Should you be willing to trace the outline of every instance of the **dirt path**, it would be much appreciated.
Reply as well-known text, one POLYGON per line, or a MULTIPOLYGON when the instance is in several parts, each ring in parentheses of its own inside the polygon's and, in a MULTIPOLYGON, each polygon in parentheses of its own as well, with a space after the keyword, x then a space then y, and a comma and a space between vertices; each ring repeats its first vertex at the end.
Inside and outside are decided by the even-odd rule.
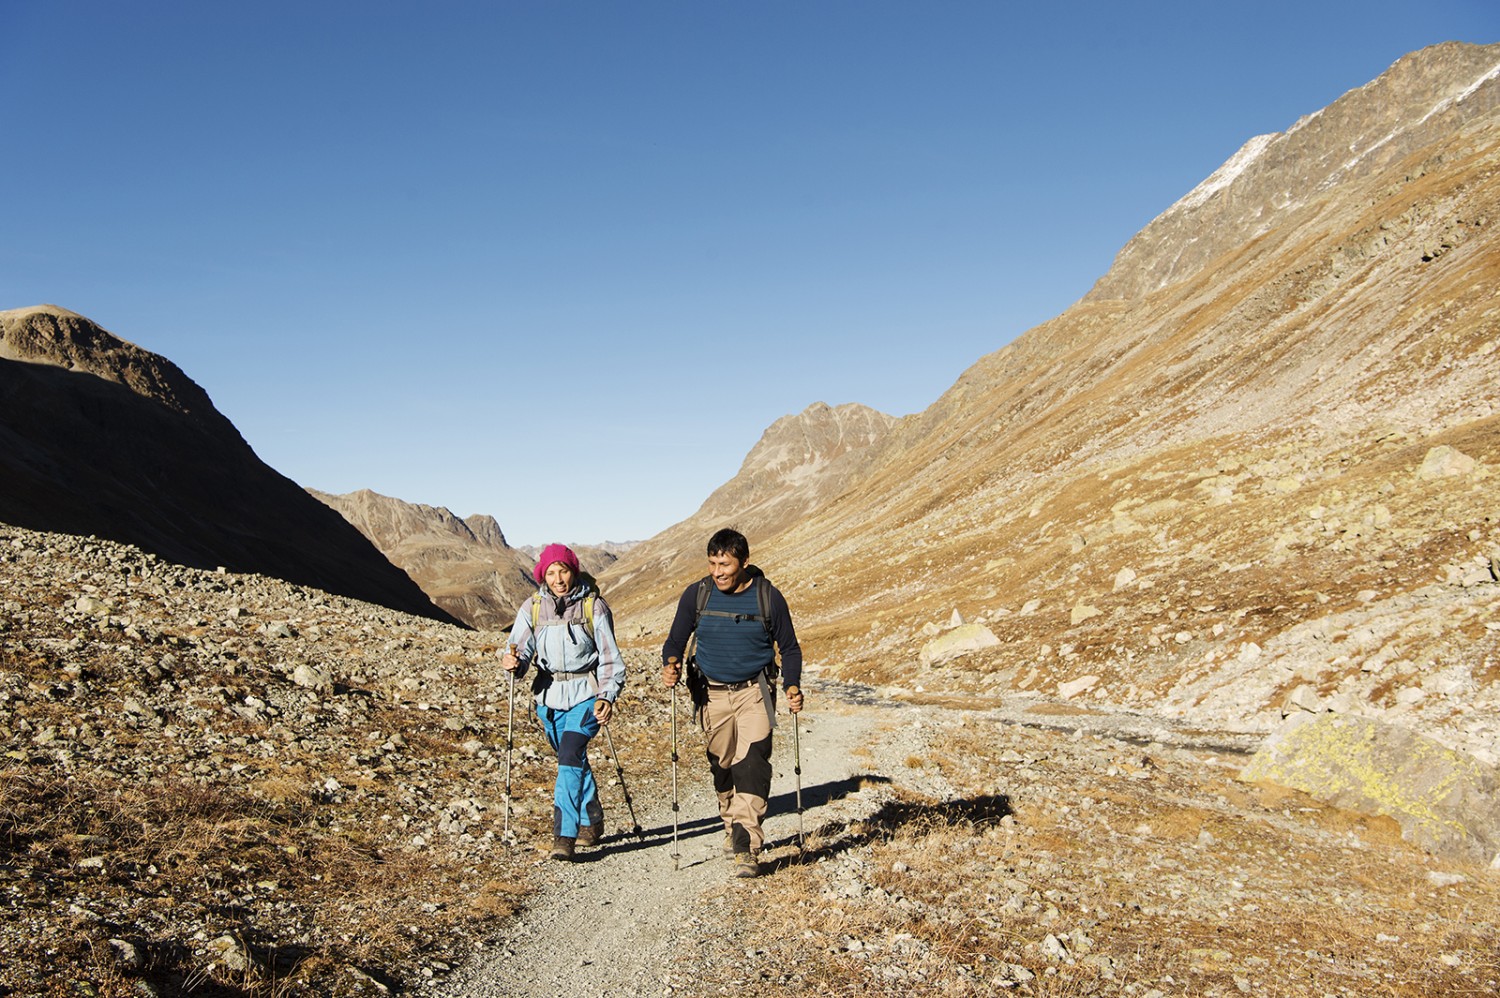
MULTIPOLYGON (((764 889, 778 877, 795 876, 797 825, 793 736, 787 716, 779 718, 773 757, 775 770, 762 878, 732 881, 729 861, 721 854, 722 836, 698 734, 686 734, 680 751, 678 861, 673 859, 671 800, 636 800, 637 816, 644 830, 641 840, 618 832, 629 820, 622 807, 612 809, 613 835, 574 864, 546 863, 540 871, 545 882, 509 933, 446 982, 439 994, 483 998, 501 996, 634 995, 667 991, 692 964, 677 965, 709 927, 723 926, 726 891, 764 889)), ((830 820, 846 820, 875 810, 888 793, 888 774, 897 771, 911 728, 896 719, 912 709, 817 700, 810 690, 810 709, 802 715, 799 729, 802 769, 803 827, 809 831, 830 820)))

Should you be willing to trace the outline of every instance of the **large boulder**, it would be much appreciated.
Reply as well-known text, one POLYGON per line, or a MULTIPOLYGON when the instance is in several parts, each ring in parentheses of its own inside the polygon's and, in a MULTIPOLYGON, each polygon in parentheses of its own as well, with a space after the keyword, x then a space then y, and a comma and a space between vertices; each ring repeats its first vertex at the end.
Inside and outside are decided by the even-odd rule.
POLYGON ((1500 863, 1500 773, 1475 758, 1405 728, 1371 718, 1329 713, 1296 715, 1264 744, 1240 775, 1245 781, 1274 783, 1302 791, 1318 799, 1351 810, 1388 816, 1399 823, 1405 839, 1446 858, 1484 865, 1500 863))
POLYGON ((921 650, 919 658, 922 665, 929 667, 999 644, 999 639, 985 626, 978 624, 963 624, 926 643, 921 650))

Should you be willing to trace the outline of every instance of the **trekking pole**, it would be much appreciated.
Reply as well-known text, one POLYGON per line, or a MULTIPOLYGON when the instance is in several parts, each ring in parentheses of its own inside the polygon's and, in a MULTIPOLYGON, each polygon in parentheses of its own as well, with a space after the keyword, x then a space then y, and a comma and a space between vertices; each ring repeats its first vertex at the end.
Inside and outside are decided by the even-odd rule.
POLYGON ((794 772, 796 779, 796 808, 798 819, 798 846, 799 852, 804 851, 803 807, 801 787, 800 738, 800 726, 797 713, 792 713, 794 750, 794 772))
POLYGON ((680 853, 678 847, 678 814, 679 810, 678 787, 677 707, 677 687, 675 683, 672 687, 671 708, 671 753, 672 775, 672 819, 673 823, 672 856, 674 863, 674 871, 680 870, 680 853))
POLYGON ((511 834, 510 827, 511 809, 513 736, 513 728, 515 693, 515 674, 512 670, 509 675, 509 699, 507 729, 506 775, 505 798, 505 808, 503 838, 508 840, 511 834))
POLYGON ((632 832, 639 839, 643 838, 643 830, 636 817, 631 796, 626 785, 623 772, 609 726, 607 723, 603 725, 610 751, 614 761, 623 797, 632 821, 632 832))

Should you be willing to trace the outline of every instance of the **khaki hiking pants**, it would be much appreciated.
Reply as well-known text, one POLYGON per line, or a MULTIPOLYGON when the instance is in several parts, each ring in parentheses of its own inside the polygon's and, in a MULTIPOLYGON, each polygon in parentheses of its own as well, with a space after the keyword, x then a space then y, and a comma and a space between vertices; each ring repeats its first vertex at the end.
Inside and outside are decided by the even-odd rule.
POLYGON ((706 739, 708 759, 726 833, 730 835, 735 852, 759 852, 764 842, 762 822, 767 809, 772 776, 771 755, 771 727, 759 684, 753 682, 741 689, 709 689, 707 702, 702 711, 702 722, 706 739))

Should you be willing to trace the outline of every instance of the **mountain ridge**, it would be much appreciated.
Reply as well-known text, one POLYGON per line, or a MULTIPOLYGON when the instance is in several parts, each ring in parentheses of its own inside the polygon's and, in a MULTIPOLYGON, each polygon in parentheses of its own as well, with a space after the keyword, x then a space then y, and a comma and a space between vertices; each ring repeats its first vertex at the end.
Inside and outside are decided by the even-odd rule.
POLYGON ((7 486, 0 492, 0 521, 29 528, 103 537, 130 543, 184 565, 263 574, 442 620, 452 620, 355 530, 261 460, 200 387, 170 361, 111 334, 88 319, 55 305, 0 311, 0 471, 7 486))

